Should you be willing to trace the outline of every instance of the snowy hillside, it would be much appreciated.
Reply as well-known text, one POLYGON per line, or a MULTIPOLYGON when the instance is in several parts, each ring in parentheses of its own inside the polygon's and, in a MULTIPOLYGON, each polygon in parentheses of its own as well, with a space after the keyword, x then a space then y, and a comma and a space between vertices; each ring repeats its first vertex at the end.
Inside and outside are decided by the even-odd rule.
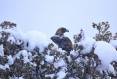
POLYGON ((85 36, 84 30, 80 30, 82 31, 80 33, 73 36, 74 37, 73 48, 70 52, 68 52, 60 47, 49 39, 44 33, 36 31, 23 32, 16 27, 16 24, 8 21, 4 21, 4 22, 0 24, 0 79, 104 79, 117 78, 117 49, 116 51, 117 44, 117 40, 113 40, 113 37, 110 31, 108 31, 109 25, 108 27, 108 22, 102 22, 98 24, 93 23, 93 28, 97 29, 99 31, 94 38, 91 38, 87 36, 85 36))

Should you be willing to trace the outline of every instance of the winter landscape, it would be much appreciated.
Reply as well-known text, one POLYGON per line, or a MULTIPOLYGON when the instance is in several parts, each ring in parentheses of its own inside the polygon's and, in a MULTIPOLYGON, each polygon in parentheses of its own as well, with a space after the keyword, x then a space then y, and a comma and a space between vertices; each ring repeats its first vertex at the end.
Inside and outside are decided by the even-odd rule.
POLYGON ((0 57, 0 79, 117 79, 117 21, 117 0, 0 0, 0 57))
POLYGON ((79 33, 74 35, 73 38, 73 42, 66 36, 63 34, 69 31, 69 30, 64 27, 60 27, 53 36, 49 39, 43 33, 36 31, 32 31, 24 33, 20 30, 17 28, 17 24, 7 21, 5 21, 0 24, 0 78, 3 79, 117 79, 117 33, 113 34, 109 30, 110 26, 109 22, 106 22, 92 23, 92 28, 98 31, 97 32, 95 36, 96 37, 90 38, 86 36, 85 37, 85 32, 82 28, 79 33))

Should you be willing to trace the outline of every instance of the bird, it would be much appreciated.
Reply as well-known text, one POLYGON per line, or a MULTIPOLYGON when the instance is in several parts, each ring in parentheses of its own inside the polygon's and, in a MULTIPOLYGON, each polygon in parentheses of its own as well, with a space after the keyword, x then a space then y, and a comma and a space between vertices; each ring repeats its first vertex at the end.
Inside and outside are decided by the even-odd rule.
POLYGON ((51 39, 54 43, 58 45, 59 48, 63 48, 61 49, 64 50, 69 53, 70 53, 71 50, 73 50, 73 46, 71 40, 66 36, 64 36, 64 32, 65 33, 70 31, 64 27, 59 27, 61 28, 58 28, 54 36, 51 37, 51 39))
POLYGON ((59 28, 58 28, 55 34, 55 35, 62 36, 63 36, 65 32, 69 32, 69 30, 63 27, 59 28))

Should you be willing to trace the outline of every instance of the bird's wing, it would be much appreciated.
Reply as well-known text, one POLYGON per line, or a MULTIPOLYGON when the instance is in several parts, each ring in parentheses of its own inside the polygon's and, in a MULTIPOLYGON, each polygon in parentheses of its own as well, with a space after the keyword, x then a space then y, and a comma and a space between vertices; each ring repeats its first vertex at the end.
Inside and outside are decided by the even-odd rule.
POLYGON ((51 39, 53 42, 59 46, 61 42, 61 38, 58 36, 52 36, 51 39))
POLYGON ((72 50, 72 44, 71 40, 67 37, 64 37, 60 40, 62 40, 61 43, 61 47, 65 49, 66 50, 72 50))

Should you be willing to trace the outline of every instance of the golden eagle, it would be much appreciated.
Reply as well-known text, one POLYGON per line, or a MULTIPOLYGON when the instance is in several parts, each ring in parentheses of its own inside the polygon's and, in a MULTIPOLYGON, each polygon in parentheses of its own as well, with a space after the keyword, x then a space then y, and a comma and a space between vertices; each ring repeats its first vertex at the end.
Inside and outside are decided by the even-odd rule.
POLYGON ((54 43, 58 45, 59 48, 63 48, 61 49, 64 50, 68 52, 69 54, 70 52, 73 48, 72 47, 72 43, 70 39, 68 37, 64 36, 65 31, 66 32, 69 32, 66 28, 62 27, 60 28, 56 31, 55 35, 51 37, 51 39, 54 43))

